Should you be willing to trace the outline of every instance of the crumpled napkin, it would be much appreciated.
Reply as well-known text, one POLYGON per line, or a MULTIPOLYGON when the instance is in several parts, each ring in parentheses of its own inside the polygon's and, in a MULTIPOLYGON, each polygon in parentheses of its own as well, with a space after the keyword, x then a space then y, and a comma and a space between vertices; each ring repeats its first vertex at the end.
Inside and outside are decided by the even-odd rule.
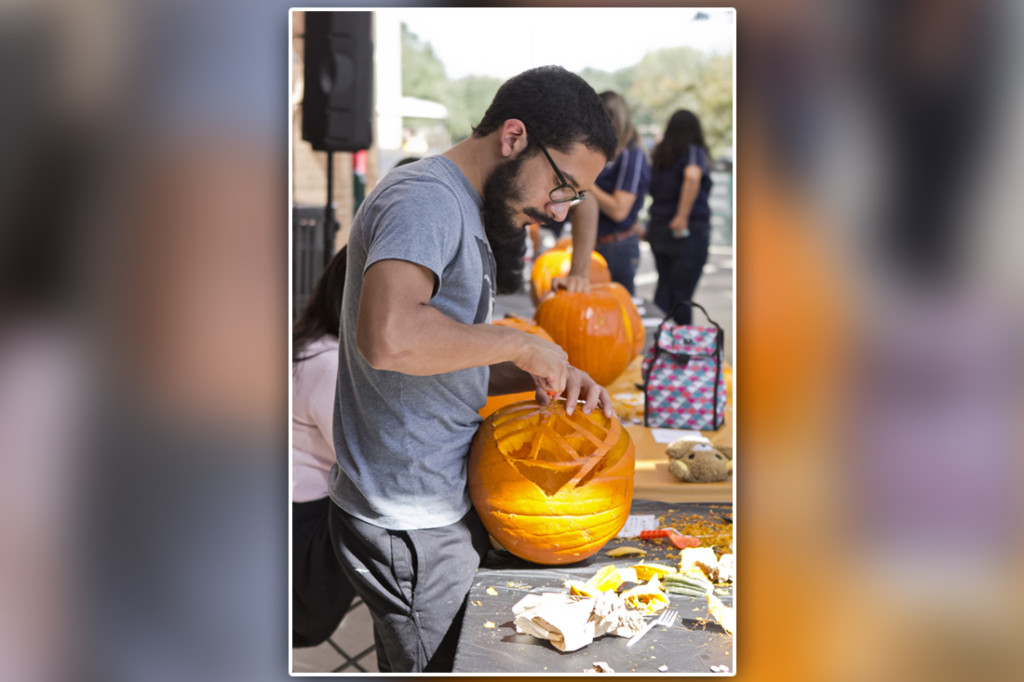
POLYGON ((558 593, 528 594, 513 606, 514 623, 517 631, 550 641, 560 651, 574 651, 583 647, 604 634, 614 634, 621 637, 630 637, 644 627, 644 619, 641 613, 628 609, 622 599, 614 592, 606 592, 595 598, 558 593))

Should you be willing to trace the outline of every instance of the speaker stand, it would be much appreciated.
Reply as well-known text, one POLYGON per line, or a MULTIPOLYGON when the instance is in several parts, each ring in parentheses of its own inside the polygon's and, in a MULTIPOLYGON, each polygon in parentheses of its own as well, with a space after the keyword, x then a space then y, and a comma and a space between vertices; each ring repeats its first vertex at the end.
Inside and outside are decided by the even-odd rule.
POLYGON ((325 207, 324 222, 324 245, 323 254, 324 258, 323 267, 325 268, 332 258, 334 254, 334 243, 336 231, 338 227, 336 223, 333 202, 333 151, 327 150, 327 170, 326 183, 327 199, 325 207))

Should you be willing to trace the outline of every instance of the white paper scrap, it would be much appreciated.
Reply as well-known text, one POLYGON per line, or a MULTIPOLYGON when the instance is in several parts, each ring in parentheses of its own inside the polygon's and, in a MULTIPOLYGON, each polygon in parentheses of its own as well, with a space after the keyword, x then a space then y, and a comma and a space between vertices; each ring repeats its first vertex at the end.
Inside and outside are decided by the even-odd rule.
POLYGON ((670 429, 658 428, 652 428, 651 431, 652 436, 657 443, 670 443, 683 438, 700 442, 710 443, 710 441, 697 430, 670 429))
POLYGON ((644 515, 632 515, 628 516, 625 525, 616 537, 630 538, 639 536, 640 532, 647 530, 656 530, 659 526, 655 515, 650 514, 644 515))

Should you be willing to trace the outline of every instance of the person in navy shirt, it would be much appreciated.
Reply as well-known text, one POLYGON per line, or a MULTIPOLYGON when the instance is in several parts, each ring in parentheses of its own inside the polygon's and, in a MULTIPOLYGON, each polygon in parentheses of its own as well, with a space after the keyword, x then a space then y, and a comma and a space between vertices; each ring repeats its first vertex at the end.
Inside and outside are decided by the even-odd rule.
POLYGON ((634 291, 634 277, 639 261, 639 230, 637 226, 637 217, 643 204, 650 179, 650 168, 638 134, 633 124, 630 110, 624 98, 616 92, 606 91, 599 94, 610 116, 618 137, 618 149, 616 157, 605 166, 589 193, 595 198, 600 210, 597 219, 597 236, 595 248, 607 261, 612 280, 623 285, 632 295, 634 291))
POLYGON ((707 260, 710 237, 710 210, 708 199, 712 184, 710 176, 709 155, 699 119, 691 110, 679 109, 671 116, 662 139, 654 148, 651 159, 652 172, 649 188, 652 200, 649 210, 649 223, 646 237, 650 244, 658 274, 654 303, 667 314, 673 313, 677 324, 691 324, 691 307, 678 305, 692 299, 707 260))

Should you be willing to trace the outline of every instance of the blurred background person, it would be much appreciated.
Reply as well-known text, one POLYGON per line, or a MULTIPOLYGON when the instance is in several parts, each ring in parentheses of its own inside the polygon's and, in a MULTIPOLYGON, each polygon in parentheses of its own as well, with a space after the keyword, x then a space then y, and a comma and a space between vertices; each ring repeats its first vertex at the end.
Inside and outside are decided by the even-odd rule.
MULTIPOLYGON (((632 117, 628 104, 621 95, 613 91, 604 91, 600 95, 610 116, 618 137, 617 156, 605 166, 589 194, 595 199, 598 207, 595 250, 607 261, 612 280, 623 285, 630 293, 634 295, 634 277, 640 258, 637 217, 642 207, 650 178, 650 168, 638 134, 632 122, 632 117)), ((578 228, 575 223, 573 227, 574 234, 578 228)), ((582 226, 587 220, 579 220, 582 226)))
POLYGON ((677 324, 691 324, 691 307, 678 304, 692 300, 708 257, 711 213, 708 200, 712 185, 709 154, 699 118, 690 110, 680 109, 671 116, 662 139, 652 151, 650 189, 652 200, 649 210, 650 217, 646 237, 650 244, 658 275, 654 303, 666 314, 673 314, 677 324))
POLYGON ((342 571, 330 542, 328 526, 328 476, 335 459, 333 435, 333 414, 338 363, 338 344, 339 316, 346 270, 347 247, 343 247, 331 260, 319 279, 305 308, 293 327, 292 490, 292 595, 292 642, 294 647, 310 647, 322 643, 335 631, 354 598, 354 591, 342 571))

